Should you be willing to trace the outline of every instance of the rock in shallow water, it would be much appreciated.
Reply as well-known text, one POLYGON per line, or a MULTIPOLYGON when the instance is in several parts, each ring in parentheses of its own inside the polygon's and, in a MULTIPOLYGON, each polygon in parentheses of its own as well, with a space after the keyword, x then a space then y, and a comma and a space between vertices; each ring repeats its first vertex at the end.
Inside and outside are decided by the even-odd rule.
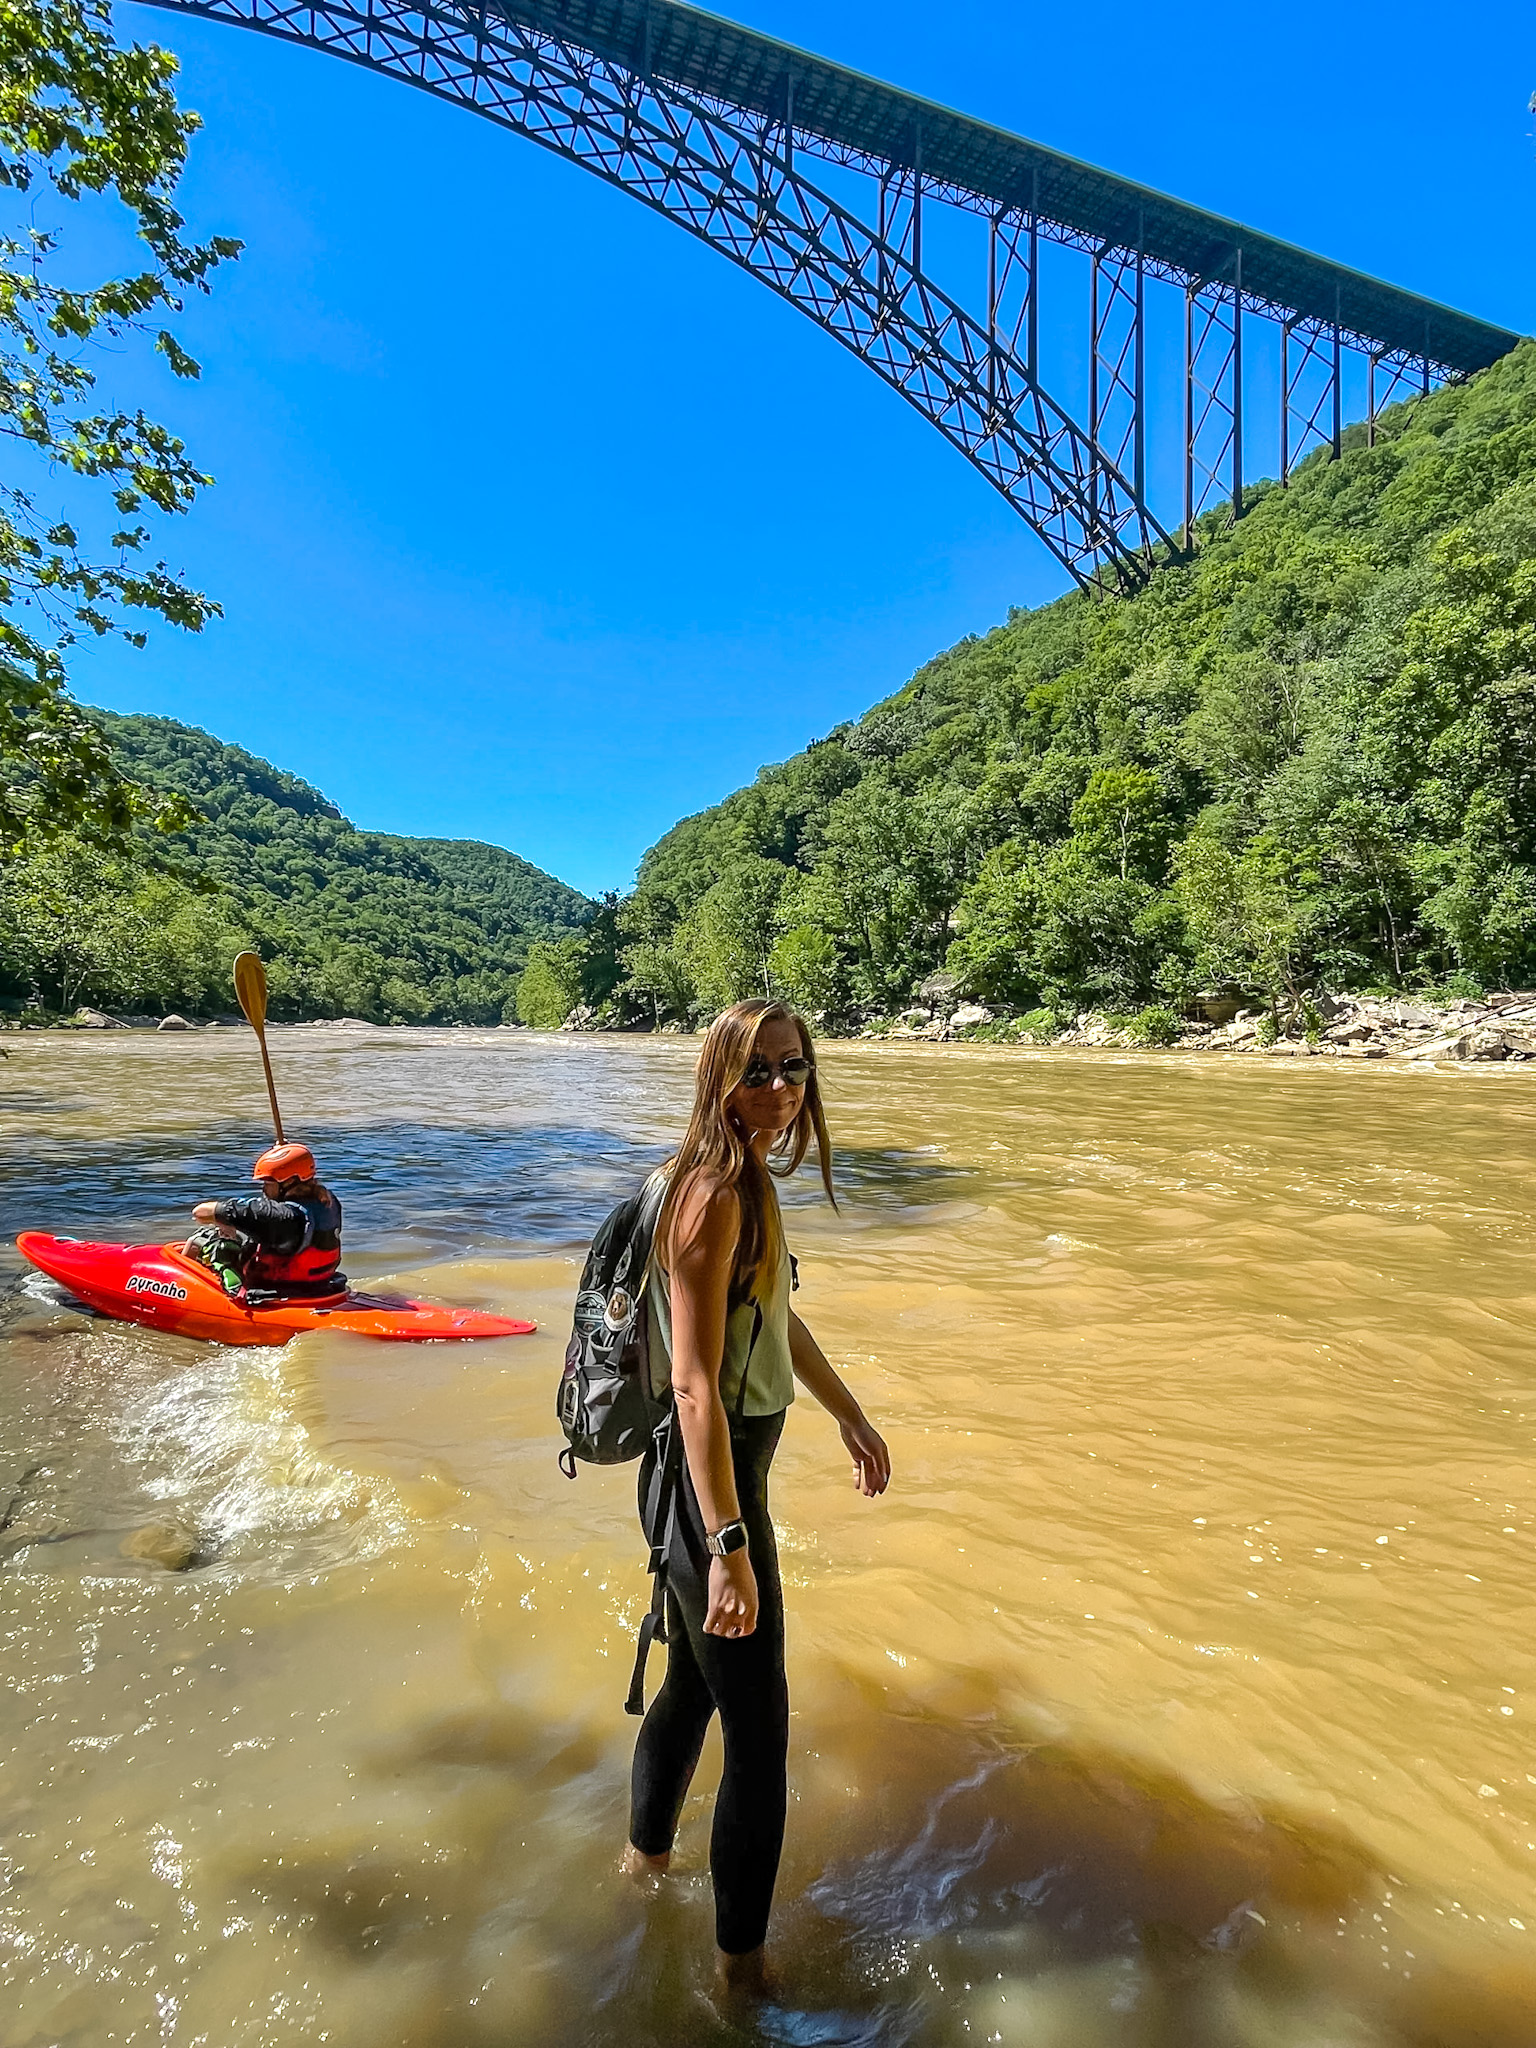
POLYGON ((169 1571, 186 1571, 200 1560, 201 1547, 196 1533, 177 1522, 147 1524, 129 1533, 120 1544, 120 1552, 126 1558, 158 1565, 169 1571))

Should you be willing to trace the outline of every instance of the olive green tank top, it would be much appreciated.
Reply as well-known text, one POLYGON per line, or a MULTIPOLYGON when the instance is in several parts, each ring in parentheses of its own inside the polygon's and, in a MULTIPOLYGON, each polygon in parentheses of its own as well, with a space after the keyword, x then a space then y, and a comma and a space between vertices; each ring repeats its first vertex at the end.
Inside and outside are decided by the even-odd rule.
MULTIPOLYGON (((779 1413, 795 1400, 789 1336, 789 1307, 791 1288, 791 1259, 781 1235, 779 1263, 764 1297, 740 1302, 728 1313, 720 1383, 721 1397, 728 1415, 763 1416, 779 1413)), ((669 1283, 666 1273, 653 1258, 646 1289, 650 1365, 654 1394, 662 1394, 671 1380, 672 1324, 669 1283)))

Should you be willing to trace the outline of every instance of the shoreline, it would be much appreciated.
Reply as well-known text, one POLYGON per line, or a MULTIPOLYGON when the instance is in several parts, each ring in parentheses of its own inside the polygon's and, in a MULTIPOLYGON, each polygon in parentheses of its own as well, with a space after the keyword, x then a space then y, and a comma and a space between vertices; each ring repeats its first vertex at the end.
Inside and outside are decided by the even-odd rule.
MULTIPOLYGON (((1031 1028, 1034 1018, 995 1017, 978 1005, 960 1005, 949 1016, 916 1010, 851 1031, 816 1030, 820 1042, 834 1045, 951 1046, 1041 1054, 1054 1050, 1304 1059, 1411 1065, 1516 1065, 1536 1060, 1536 990, 1434 1003, 1411 998, 1317 997, 1310 1002, 1309 1029, 1282 1038, 1267 1011, 1210 998, 1207 1007, 1235 1012, 1220 1021, 1153 1010, 1135 1018, 1100 1012, 1081 1012, 1063 1029, 1031 1028), (1158 1027, 1155 1036, 1145 1028, 1149 1016, 1158 1027)), ((436 1038, 697 1039, 701 1032, 677 1028, 596 1028, 585 1016, 548 1032, 519 1024, 415 1023, 397 1025, 344 1016, 268 1023, 273 1034, 426 1034, 436 1038)), ((207 1019, 88 1014, 34 1021, 0 1018, 0 1042, 34 1036, 103 1039, 127 1035, 219 1035, 247 1030, 244 1018, 222 1015, 207 1019)))
POLYGON ((1148 1010, 1133 1018, 1100 1011, 1080 1012, 1065 1029, 1029 1029, 1030 1019, 992 1017, 978 1005, 961 1006, 946 1019, 935 1012, 908 1011, 896 1023, 851 1034, 851 1042, 947 1042, 1011 1046, 1097 1048, 1134 1052, 1249 1054, 1285 1058, 1321 1057, 1370 1062, 1387 1059, 1431 1064, 1536 1061, 1536 991, 1509 991, 1437 1003, 1408 997, 1319 996, 1308 999, 1304 1022, 1296 1018, 1288 1035, 1280 1035, 1268 1010, 1240 1005, 1238 999, 1205 999, 1206 1017, 1179 1016, 1167 1009, 1148 1010))

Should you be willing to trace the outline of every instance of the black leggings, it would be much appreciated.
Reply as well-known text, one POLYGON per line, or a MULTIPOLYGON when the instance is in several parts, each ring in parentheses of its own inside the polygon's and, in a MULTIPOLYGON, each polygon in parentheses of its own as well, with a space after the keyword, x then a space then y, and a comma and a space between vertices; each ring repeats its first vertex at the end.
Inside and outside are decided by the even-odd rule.
MULTIPOLYGON (((768 1509, 768 1473, 785 1420, 783 1414, 732 1419, 731 1429, 735 1480, 760 1602, 754 1634, 737 1640, 704 1634, 709 1556, 703 1545, 703 1526, 684 1458, 678 1485, 678 1508, 668 1558, 668 1674, 639 1731, 633 1764, 630 1839, 635 1849, 652 1856, 669 1852, 710 1719, 720 1712, 725 1764, 715 1806, 710 1857, 716 1907, 716 1943, 725 1954, 742 1955, 760 1946, 765 1938, 785 1826, 788 1716, 783 1603, 775 1540, 768 1509)), ((654 1448, 648 1452, 639 1477, 642 1520, 648 1527, 657 1474, 654 1448)))

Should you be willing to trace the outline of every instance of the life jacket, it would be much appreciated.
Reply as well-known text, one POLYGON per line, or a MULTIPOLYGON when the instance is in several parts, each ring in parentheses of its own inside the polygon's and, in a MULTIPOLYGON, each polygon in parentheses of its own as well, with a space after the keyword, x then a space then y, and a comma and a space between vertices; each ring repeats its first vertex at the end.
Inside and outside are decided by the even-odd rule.
POLYGON ((315 1182, 308 1194, 283 1198, 305 1212, 304 1239, 295 1251, 280 1254, 254 1244, 245 1266, 245 1278, 248 1286, 279 1291, 295 1288, 318 1293, 326 1282, 337 1278, 340 1263, 342 1210, 339 1202, 330 1190, 315 1182))

